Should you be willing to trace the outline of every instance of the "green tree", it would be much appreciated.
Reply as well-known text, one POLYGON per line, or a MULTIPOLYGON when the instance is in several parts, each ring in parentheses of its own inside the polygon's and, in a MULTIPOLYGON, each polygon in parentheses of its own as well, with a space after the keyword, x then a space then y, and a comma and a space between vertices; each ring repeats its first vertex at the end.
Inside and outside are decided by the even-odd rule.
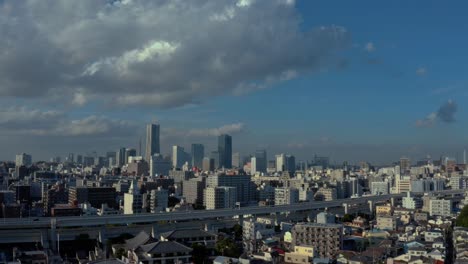
POLYGON ((466 205, 461 211, 459 215, 456 220, 456 226, 463 227, 468 227, 468 205, 466 205))
POLYGON ((353 216, 349 214, 345 214, 343 217, 342 222, 352 222, 354 218, 353 216))
POLYGON ((205 245, 198 243, 194 243, 192 246, 193 251, 192 252, 192 259, 195 264, 202 264, 207 262, 208 258, 208 254, 209 254, 208 250, 205 245))
POLYGON ((218 241, 215 245, 215 249, 217 253, 217 254, 230 257, 237 258, 241 255, 241 250, 236 243, 232 239, 228 238, 224 238, 224 239, 218 241))
POLYGON ((115 257, 118 259, 122 259, 122 256, 126 255, 124 254, 126 253, 124 248, 121 248, 117 249, 117 250, 115 254, 115 257))
POLYGON ((241 225, 237 224, 236 223, 233 227, 233 230, 235 235, 235 239, 237 240, 241 240, 242 238, 243 233, 243 229, 241 225))

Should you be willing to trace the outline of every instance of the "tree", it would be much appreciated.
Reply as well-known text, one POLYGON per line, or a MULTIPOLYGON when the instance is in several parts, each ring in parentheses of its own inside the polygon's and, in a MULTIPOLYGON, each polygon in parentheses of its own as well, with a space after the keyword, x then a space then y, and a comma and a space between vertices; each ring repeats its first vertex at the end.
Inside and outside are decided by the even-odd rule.
POLYGON ((345 214, 343 217, 342 222, 352 222, 353 220, 353 216, 349 214, 345 214))
POLYGON ((241 225, 237 224, 236 223, 233 227, 233 230, 235 235, 235 239, 237 240, 241 240, 242 238, 243 233, 243 229, 241 225))
POLYGON ((117 259, 122 259, 122 258, 125 254, 126 252, 124 248, 120 248, 116 251, 115 256, 117 259))
POLYGON ((224 238, 224 239, 218 241, 215 245, 215 249, 217 253, 217 254, 230 257, 237 258, 241 255, 241 251, 237 244, 232 239, 228 238, 224 238))
POLYGON ((194 263, 197 264, 201 264, 207 262, 208 258, 208 254, 209 254, 208 250, 205 245, 198 243, 194 243, 192 246, 193 251, 192 252, 192 258, 194 263))
POLYGON ((463 227, 468 227, 468 205, 467 205, 465 206, 464 206, 456 220, 456 226, 463 227))

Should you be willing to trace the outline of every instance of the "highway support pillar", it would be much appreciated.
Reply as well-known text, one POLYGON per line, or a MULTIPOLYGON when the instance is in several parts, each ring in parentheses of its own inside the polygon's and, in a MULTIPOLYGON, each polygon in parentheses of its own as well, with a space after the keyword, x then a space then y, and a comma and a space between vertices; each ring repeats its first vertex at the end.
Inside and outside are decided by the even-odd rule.
MULTIPOLYGON (((58 244, 57 237, 56 222, 56 218, 52 218, 51 221, 51 227, 49 232, 49 236, 48 238, 50 242, 50 247, 53 251, 57 251, 57 242, 58 244)), ((58 254, 60 254, 59 251, 58 254)))
POLYGON ((374 211, 374 202, 371 200, 368 201, 369 206, 369 210, 372 215, 374 211))
POLYGON ((242 227, 243 227, 244 217, 244 215, 239 215, 238 217, 239 221, 239 225, 242 227))
POLYGON ((41 230, 41 244, 44 249, 49 249, 50 244, 49 243, 49 236, 47 230, 41 230))
POLYGON ((157 234, 158 236, 157 231, 157 223, 155 224, 153 224, 151 228, 151 235, 153 238, 157 238, 158 237, 157 234))
POLYGON ((280 213, 281 212, 275 212, 275 226, 278 226, 280 223, 279 219, 280 213))
POLYGON ((105 257, 107 258, 108 250, 108 239, 106 229, 106 227, 102 227, 99 232, 98 236, 98 240, 102 245, 105 257))

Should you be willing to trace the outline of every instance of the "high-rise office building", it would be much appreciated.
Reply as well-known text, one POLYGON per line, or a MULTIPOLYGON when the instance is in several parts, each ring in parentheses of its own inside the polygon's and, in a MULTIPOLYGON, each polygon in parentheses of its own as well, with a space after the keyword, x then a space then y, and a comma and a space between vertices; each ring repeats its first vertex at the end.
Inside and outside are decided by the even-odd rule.
POLYGON ((83 163, 83 156, 81 155, 77 155, 76 159, 76 163, 81 164, 83 163))
POLYGON ((400 159, 400 166, 401 172, 402 174, 406 174, 410 169, 411 166, 410 161, 408 158, 404 157, 403 157, 401 158, 400 159))
POLYGON ((214 171, 215 167, 215 163, 214 159, 213 159, 209 157, 205 157, 203 160, 203 165, 202 167, 203 171, 214 171))
POLYGON ((160 153, 160 128, 159 124, 147 124, 146 133, 146 154, 145 159, 149 162, 152 156, 157 153, 160 153))
POLYGON ((279 188, 275 188, 275 196, 274 194, 275 205, 281 205, 294 204, 299 202, 299 190, 294 188, 280 187, 279 188))
POLYGON ((203 192, 205 188, 206 184, 206 177, 198 177, 183 181, 183 195, 185 198, 187 203, 191 204, 202 205, 203 205, 203 192))
POLYGON ((289 172, 293 174, 295 173, 296 169, 296 167, 295 156, 291 155, 286 155, 286 164, 285 169, 289 172))
POLYGON ((82 204, 87 202, 91 204, 95 208, 101 208, 103 203, 111 207, 116 207, 116 192, 115 188, 111 187, 88 187, 82 186, 80 187, 69 187, 69 204, 73 204, 76 202, 82 204))
POLYGON ((211 175, 207 177, 206 184, 207 187, 222 187, 220 186, 236 187, 238 201, 245 204, 255 199, 256 185, 251 180, 251 175, 232 175, 220 174, 218 175, 211 175))
POLYGON ((131 148, 127 148, 125 151, 125 155, 124 164, 130 163, 129 162, 129 158, 132 157, 136 157, 137 155, 137 153, 135 149, 131 148))
POLYGON ((164 212, 168 206, 168 199, 169 195, 168 190, 158 187, 159 188, 150 191, 149 196, 149 208, 151 213, 153 213, 164 212))
POLYGON ((232 166, 235 168, 240 168, 241 166, 241 160, 240 153, 238 152, 234 153, 233 152, 232 159, 232 166))
POLYGON ((83 166, 87 167, 89 166, 93 166, 95 162, 95 158, 90 156, 85 156, 83 159, 83 166))
POLYGON ((176 145, 174 145, 172 151, 172 164, 174 169, 181 168, 188 160, 188 155, 184 150, 184 148, 176 145))
POLYGON ((267 172, 267 155, 266 150, 262 149, 263 150, 257 150, 255 153, 256 162, 256 166, 255 170, 260 172, 265 173, 267 172))
POLYGON ((253 175, 257 174, 257 172, 261 172, 258 169, 257 159, 256 157, 252 157, 250 163, 250 174, 253 175))
POLYGON ((232 208, 235 206, 237 199, 237 192, 236 187, 219 186, 221 187, 209 187, 205 188, 204 193, 204 203, 207 210, 221 209, 226 208, 232 208))
POLYGON ((232 168, 232 137, 228 135, 224 134, 223 134, 218 137, 218 151, 220 156, 220 160, 219 167, 230 168, 232 168))
POLYGON ((215 169, 217 169, 221 167, 221 166, 220 162, 221 163, 220 159, 221 161, 221 156, 219 152, 217 151, 212 151, 210 155, 210 159, 214 160, 213 161, 214 170, 215 169))
POLYGON ((32 165, 32 156, 25 153, 21 153, 23 154, 16 155, 16 165, 17 167, 22 166, 28 166, 32 165))
POLYGON ((131 184, 128 193, 124 193, 124 214, 133 214, 142 213, 143 202, 142 201, 142 196, 140 192, 140 190, 138 186, 137 181, 133 180, 131 184))
POLYGON ((280 155, 276 155, 276 171, 281 172, 286 170, 286 156, 283 154, 278 154, 280 155))
POLYGON ((73 163, 75 161, 74 158, 74 154, 73 153, 69 153, 67 159, 67 161, 73 163))
POLYGON ((126 164, 128 162, 124 160, 126 159, 125 158, 126 148, 120 148, 116 153, 116 165, 120 167, 126 164))
POLYGON ((163 159, 165 158, 160 154, 155 154, 151 157, 150 164, 150 174, 151 176, 160 175, 168 175, 170 170, 171 170, 172 165, 170 161, 170 160, 163 159))
POLYGON ((204 145, 200 144, 192 144, 191 147, 191 165, 198 168, 202 168, 203 164, 204 152, 204 145))

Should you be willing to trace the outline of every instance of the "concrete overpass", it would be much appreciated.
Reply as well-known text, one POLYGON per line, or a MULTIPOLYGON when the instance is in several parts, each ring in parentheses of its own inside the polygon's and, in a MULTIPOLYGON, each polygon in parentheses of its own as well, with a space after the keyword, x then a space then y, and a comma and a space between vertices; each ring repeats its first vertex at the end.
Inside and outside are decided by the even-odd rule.
POLYGON ((60 228, 83 227, 113 225, 126 225, 131 224, 154 223, 169 221, 180 221, 197 219, 226 218, 237 216, 271 214, 285 212, 291 212, 340 207, 344 204, 364 204, 370 201, 377 202, 386 201, 395 198, 399 198, 405 196, 402 194, 391 194, 389 195, 369 196, 350 199, 344 199, 329 201, 317 201, 293 204, 289 205, 265 206, 244 207, 232 209, 202 210, 148 214, 150 213, 127 215, 91 216, 61 217, 20 218, 7 218, 0 221, 0 230, 5 229, 23 229, 60 228))
MULTIPOLYGON (((150 214, 95 216, 61 217, 19 218, 10 219, 8 218, 0 220, 0 243, 39 242, 45 246, 51 245, 54 249, 58 233, 61 234, 61 239, 74 239, 75 234, 89 233, 91 238, 98 237, 101 241, 109 237, 113 237, 127 231, 134 231, 132 225, 138 225, 137 229, 141 230, 145 228, 157 229, 161 229, 161 223, 165 223, 169 221, 179 221, 198 220, 239 217, 240 221, 244 216, 253 215, 260 215, 277 214, 285 212, 295 212, 319 210, 341 207, 345 208, 366 205, 373 207, 376 203, 383 202, 404 197, 406 194, 391 194, 387 195, 370 196, 330 201, 315 201, 288 205, 266 206, 243 207, 234 209, 227 209, 162 213, 150 214)), ((448 190, 435 193, 443 195, 454 196, 458 196, 465 192, 462 190, 448 190)), ((180 228, 172 225, 171 229, 180 228)))

